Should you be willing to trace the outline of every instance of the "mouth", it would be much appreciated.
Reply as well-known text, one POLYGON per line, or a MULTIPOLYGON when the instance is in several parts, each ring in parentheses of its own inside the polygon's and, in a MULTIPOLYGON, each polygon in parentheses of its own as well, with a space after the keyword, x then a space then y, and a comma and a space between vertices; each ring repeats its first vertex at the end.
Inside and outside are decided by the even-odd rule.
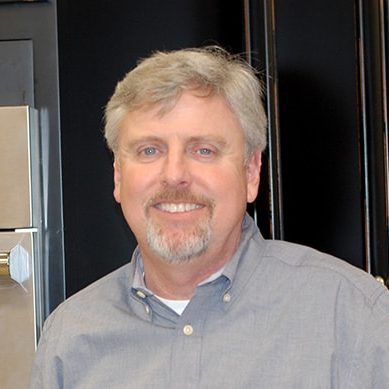
POLYGON ((211 199, 200 194, 194 194, 188 191, 167 190, 157 193, 146 202, 145 206, 146 214, 153 209, 167 215, 175 215, 180 216, 180 220, 186 216, 191 218, 192 215, 201 215, 203 210, 207 210, 211 216, 215 205, 211 199))
POLYGON ((156 208, 164 212, 173 213, 181 213, 190 212, 204 207, 204 205, 193 203, 168 203, 163 202, 155 204, 155 208, 156 208))

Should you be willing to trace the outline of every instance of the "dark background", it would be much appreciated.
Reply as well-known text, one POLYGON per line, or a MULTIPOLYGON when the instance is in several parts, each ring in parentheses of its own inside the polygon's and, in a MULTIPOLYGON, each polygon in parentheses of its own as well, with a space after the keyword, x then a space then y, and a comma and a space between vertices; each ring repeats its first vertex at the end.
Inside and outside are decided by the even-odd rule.
POLYGON ((71 294, 92 281, 130 260, 135 241, 122 218, 120 209, 112 197, 112 157, 106 148, 102 133, 103 123, 103 109, 113 91, 116 84, 136 63, 139 58, 147 56, 153 51, 214 44, 219 44, 234 52, 244 51, 243 7, 240 1, 191 0, 187 1, 168 0, 162 3, 157 0, 132 1, 120 0, 113 2, 100 0, 93 2, 93 6, 86 2, 62 1, 58 2, 59 60, 63 170, 65 243, 67 295, 71 294))
MULTIPOLYGON (((104 107, 116 84, 139 59, 157 50, 219 44, 237 54, 250 47, 254 65, 264 70, 271 145, 265 153, 259 197, 256 207, 260 227, 266 238, 281 238, 309 245, 340 257, 372 273, 387 278, 389 273, 388 244, 388 132, 385 99, 384 58, 381 47, 383 37, 388 37, 388 23, 384 32, 380 30, 380 0, 364 0, 154 0, 97 0, 90 2, 71 0, 51 0, 43 2, 0 3, 0 69, 12 72, 8 48, 17 47, 20 42, 32 49, 32 65, 34 106, 39 112, 42 137, 43 209, 42 231, 43 247, 42 267, 44 275, 44 311, 47 316, 65 297, 70 295, 112 270, 129 261, 135 242, 112 195, 112 157, 105 145, 102 133, 104 107)), ((28 103, 22 97, 20 102, 10 102, 6 81, 0 84, 0 105, 28 103)), ((22 71, 16 65, 13 77, 22 71)), ((385 15, 388 20, 388 5, 385 1, 385 15)))
POLYGON ((285 239, 304 243, 347 259, 360 267, 364 266, 363 230, 359 148, 360 128, 358 113, 358 93, 355 1, 350 0, 336 1, 277 1, 277 45, 280 103, 280 119, 283 171, 283 198, 285 213, 285 239))
MULTIPOLYGON (((121 213, 112 196, 112 158, 105 146, 102 134, 103 109, 117 82, 138 60, 155 50, 171 49, 217 43, 234 52, 245 51, 244 12, 244 1, 200 0, 171 0, 162 2, 155 0, 109 2, 97 0, 91 4, 74 0, 58 1, 59 71, 63 177, 66 273, 67 296, 129 260, 135 243, 132 235, 121 218, 121 213)), ((277 70, 278 74, 282 193, 283 231, 285 239, 309 245, 341 257, 362 268, 365 264, 359 137, 360 133, 358 94, 355 2, 350 0, 275 0, 277 70)), ((269 189, 265 179, 261 191, 262 199, 268 196, 269 189)), ((267 202, 260 199, 258 212, 268 214, 268 209, 262 209, 267 202)), ((256 31, 255 40, 264 40, 263 31, 256 31)), ((266 234, 269 229, 264 224, 263 229, 266 234)))

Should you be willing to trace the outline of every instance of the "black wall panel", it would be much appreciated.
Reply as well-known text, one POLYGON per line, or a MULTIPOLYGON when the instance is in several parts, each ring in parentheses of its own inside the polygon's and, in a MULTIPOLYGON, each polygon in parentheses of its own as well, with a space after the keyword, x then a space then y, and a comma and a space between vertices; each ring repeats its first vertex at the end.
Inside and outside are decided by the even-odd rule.
POLYGON ((343 258, 364 269, 364 244, 362 212, 362 193, 360 171, 360 151, 359 146, 360 128, 358 108, 358 89, 357 34, 355 0, 319 0, 311 1, 281 0, 276 2, 277 20, 276 25, 279 90, 284 218, 284 239, 309 245, 343 258))
POLYGON ((110 1, 98 0, 91 3, 72 0, 63 0, 58 3, 60 86, 64 205, 66 272, 67 294, 71 294, 129 260, 135 244, 133 237, 122 219, 120 210, 112 196, 112 158, 105 146, 102 134, 103 109, 117 81, 142 57, 155 50, 171 49, 219 43, 234 52, 243 52, 243 12, 241 2, 225 2, 221 0, 168 0, 163 2, 156 0, 132 1, 126 0, 110 1))
POLYGON ((342 258, 366 270, 367 229, 365 207, 366 195, 363 180, 363 152, 361 144, 363 133, 361 102, 360 26, 359 3, 372 4, 367 0, 246 0, 226 2, 221 0, 143 0, 94 1, 92 5, 72 0, 61 0, 58 5, 59 68, 63 171, 65 244, 67 295, 71 294, 129 260, 135 244, 134 238, 122 218, 120 209, 112 197, 112 157, 105 147, 102 132, 104 107, 117 81, 141 58, 153 51, 217 43, 234 52, 243 52, 247 47, 247 37, 255 51, 255 65, 275 67, 272 77, 274 109, 279 109, 272 112, 280 147, 276 149, 280 165, 275 171, 279 194, 269 196, 268 175, 263 177, 258 204, 259 220, 266 237, 280 236, 288 240, 309 245, 342 258), (278 221, 276 234, 266 227, 267 219, 275 216, 278 221), (269 41, 275 57, 260 58, 269 41), (265 27, 258 21, 265 15, 271 17, 265 27), (269 200, 273 202, 274 210, 270 211, 269 200))

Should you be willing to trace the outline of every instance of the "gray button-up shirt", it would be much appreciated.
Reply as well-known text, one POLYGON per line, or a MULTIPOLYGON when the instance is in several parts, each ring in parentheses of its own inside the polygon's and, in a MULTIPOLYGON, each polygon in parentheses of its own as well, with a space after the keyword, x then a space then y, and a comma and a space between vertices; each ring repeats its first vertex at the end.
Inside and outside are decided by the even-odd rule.
POLYGON ((389 388, 389 292, 370 276, 340 260, 306 247, 278 241, 263 240, 252 219, 246 216, 243 225, 241 244, 221 276, 211 282, 201 285, 181 316, 166 306, 146 289, 136 270, 136 260, 103 278, 67 300, 47 320, 40 342, 33 370, 31 388, 94 388, 200 389, 205 388, 297 388, 327 388, 356 389, 389 388))

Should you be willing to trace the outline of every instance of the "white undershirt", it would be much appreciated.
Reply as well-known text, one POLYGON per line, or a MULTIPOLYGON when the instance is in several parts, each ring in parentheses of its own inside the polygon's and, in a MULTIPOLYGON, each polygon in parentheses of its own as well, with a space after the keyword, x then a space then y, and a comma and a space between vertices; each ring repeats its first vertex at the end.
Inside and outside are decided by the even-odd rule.
POLYGON ((155 295, 158 299, 166 305, 173 310, 180 316, 185 309, 188 304, 189 304, 190 300, 172 300, 163 298, 159 296, 155 295))
MULTIPOLYGON (((173 310, 179 315, 181 315, 190 301, 191 300, 174 300, 163 298, 157 295, 154 296, 158 298, 158 299, 166 305, 173 310)), ((202 285, 210 282, 218 278, 222 273, 224 269, 224 267, 220 269, 198 285, 202 285)))

